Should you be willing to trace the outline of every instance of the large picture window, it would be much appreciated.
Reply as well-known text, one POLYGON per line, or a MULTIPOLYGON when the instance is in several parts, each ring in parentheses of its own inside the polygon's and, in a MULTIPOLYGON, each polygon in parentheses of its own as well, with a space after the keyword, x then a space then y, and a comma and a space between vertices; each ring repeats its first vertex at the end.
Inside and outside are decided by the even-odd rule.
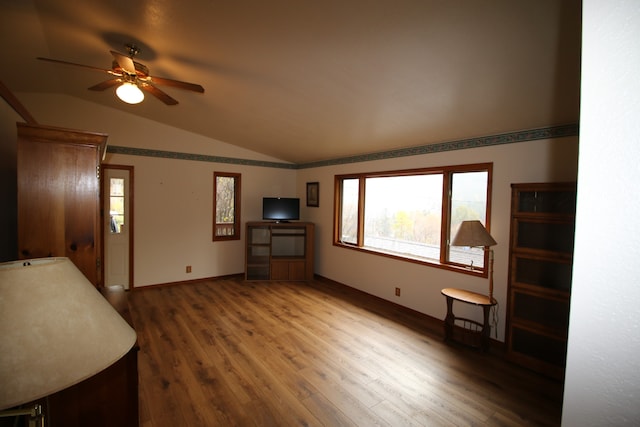
POLYGON ((234 173, 214 172, 214 206, 213 241, 226 240, 236 240, 240 239, 240 205, 241 195, 240 191, 241 175, 234 173))
POLYGON ((486 274, 486 255, 482 248, 451 247, 450 242, 464 220, 480 220, 488 229, 490 213, 492 163, 477 164, 413 170, 339 175, 335 177, 335 208, 334 245, 446 268, 467 270, 471 264, 475 274, 486 274))

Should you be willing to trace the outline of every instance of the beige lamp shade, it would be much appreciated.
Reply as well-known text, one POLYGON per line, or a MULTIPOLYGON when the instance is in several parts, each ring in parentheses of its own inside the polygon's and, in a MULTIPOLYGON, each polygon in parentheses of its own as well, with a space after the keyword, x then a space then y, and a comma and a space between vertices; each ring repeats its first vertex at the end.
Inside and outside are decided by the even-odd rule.
MULTIPOLYGON (((471 220, 469 221, 463 221, 451 244, 453 246, 483 247, 483 251, 487 250, 486 248, 497 244, 497 243, 482 224, 479 220, 471 220)), ((493 302, 493 265, 494 263, 493 250, 489 248, 489 300, 493 302)), ((473 263, 470 267, 473 268, 473 263)))
POLYGON ((68 258, 44 258, 35 260, 0 263, 0 410, 13 407, 52 394, 89 378, 116 362, 132 348, 136 340, 136 333, 68 258))
POLYGON ((451 244, 453 246, 459 246, 480 247, 497 245, 497 243, 487 231, 480 221, 476 220, 471 220, 462 222, 458 231, 451 244))

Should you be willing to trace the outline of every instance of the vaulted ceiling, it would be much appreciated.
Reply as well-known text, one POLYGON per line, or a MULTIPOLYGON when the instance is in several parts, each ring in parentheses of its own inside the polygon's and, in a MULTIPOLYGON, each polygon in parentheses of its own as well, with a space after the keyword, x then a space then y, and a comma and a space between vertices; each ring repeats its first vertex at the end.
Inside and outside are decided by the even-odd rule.
POLYGON ((576 123, 579 117, 580 32, 580 0, 455 0, 312 0, 191 0, 187 1, 157 0, 4 0, 0 8, 0 80, 15 93, 28 92, 60 93, 124 111, 291 162, 302 163, 552 125, 576 123), (100 92, 86 90, 110 76, 93 70, 38 61, 35 57, 48 57, 110 70, 112 63, 111 49, 126 53, 125 44, 135 43, 141 50, 135 59, 148 67, 152 76, 198 83, 206 89, 203 94, 158 86, 180 103, 169 107, 148 94, 143 103, 131 106, 114 97, 113 88, 100 92))

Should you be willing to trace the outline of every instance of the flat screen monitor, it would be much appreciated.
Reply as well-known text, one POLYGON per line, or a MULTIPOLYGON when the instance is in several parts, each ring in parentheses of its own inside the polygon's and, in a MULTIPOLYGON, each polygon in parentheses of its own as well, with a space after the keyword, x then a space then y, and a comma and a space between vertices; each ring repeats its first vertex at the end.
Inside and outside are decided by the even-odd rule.
POLYGON ((263 220, 272 220, 280 222, 284 222, 299 219, 299 198, 285 198, 265 197, 263 200, 263 220))

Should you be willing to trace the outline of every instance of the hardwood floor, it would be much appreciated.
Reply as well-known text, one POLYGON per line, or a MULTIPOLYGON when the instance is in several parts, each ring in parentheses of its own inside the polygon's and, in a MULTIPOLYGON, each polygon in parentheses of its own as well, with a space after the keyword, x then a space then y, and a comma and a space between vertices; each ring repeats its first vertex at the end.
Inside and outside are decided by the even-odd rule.
POLYGON ((139 340, 140 414, 142 427, 221 426, 479 426, 560 425, 562 385, 504 362, 499 357, 444 343, 440 323, 344 286, 322 280, 305 283, 271 282, 245 282, 240 277, 199 283, 134 290, 129 298, 139 340))

